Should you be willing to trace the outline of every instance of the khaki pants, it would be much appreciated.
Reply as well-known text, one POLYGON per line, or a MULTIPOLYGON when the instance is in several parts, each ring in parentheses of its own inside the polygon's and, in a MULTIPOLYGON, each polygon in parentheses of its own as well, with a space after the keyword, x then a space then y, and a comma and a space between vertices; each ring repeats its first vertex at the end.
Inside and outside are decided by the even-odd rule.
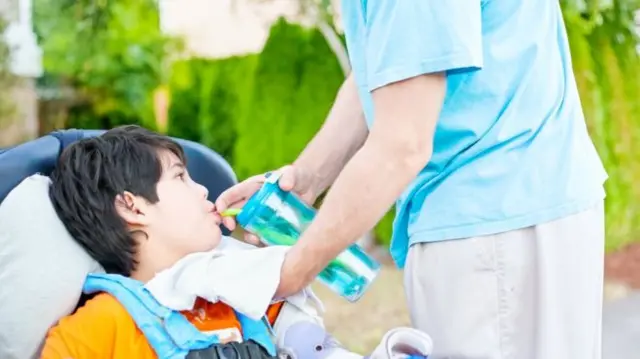
POLYGON ((604 223, 603 204, 589 210, 541 225, 489 236, 414 245, 410 249, 405 270, 405 284, 413 326, 429 334, 433 338, 434 355, 429 358, 475 359, 600 359, 603 287, 604 223))

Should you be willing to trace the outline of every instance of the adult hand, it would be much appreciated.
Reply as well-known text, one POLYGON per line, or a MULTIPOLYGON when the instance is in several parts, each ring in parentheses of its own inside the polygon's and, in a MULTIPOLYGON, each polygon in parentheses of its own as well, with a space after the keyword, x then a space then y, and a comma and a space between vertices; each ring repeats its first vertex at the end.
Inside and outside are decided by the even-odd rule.
MULTIPOLYGON (((275 174, 280 173, 280 178, 278 182, 281 189, 285 191, 292 191, 308 204, 311 206, 317 197, 314 186, 313 175, 299 168, 292 165, 287 165, 273 172, 275 174)), ((215 203, 217 212, 221 212, 229 208, 242 208, 249 198, 260 189, 266 179, 266 174, 261 174, 249 178, 244 181, 233 186, 225 191, 217 198, 215 203)), ((223 217, 223 225, 232 231, 236 228, 237 224, 234 217, 223 217)), ((251 233, 245 233, 245 242, 255 245, 261 244, 258 237, 251 233)))

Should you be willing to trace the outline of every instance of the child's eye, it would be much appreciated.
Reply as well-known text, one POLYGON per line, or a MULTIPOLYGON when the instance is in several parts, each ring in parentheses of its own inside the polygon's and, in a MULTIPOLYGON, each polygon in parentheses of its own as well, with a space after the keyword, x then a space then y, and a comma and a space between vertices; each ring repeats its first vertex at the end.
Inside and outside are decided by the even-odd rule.
POLYGON ((183 172, 180 173, 176 176, 182 180, 186 179, 185 178, 185 173, 183 172))

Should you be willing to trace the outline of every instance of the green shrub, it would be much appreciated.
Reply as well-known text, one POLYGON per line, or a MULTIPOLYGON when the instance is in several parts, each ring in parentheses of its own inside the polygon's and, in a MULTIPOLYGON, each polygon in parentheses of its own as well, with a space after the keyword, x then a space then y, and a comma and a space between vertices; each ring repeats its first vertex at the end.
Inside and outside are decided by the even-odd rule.
POLYGON ((109 128, 125 123, 141 124, 148 128, 156 129, 153 107, 153 92, 165 82, 167 55, 180 48, 181 42, 162 34, 156 0, 127 1, 123 0, 104 1, 44 0, 34 0, 34 27, 44 54, 43 63, 46 75, 74 89, 78 98, 73 100, 83 103, 71 109, 66 127, 91 128, 109 128))
POLYGON ((279 167, 294 160, 323 122, 343 77, 337 61, 324 41, 319 41, 317 30, 308 30, 299 26, 289 24, 280 19, 272 28, 268 39, 263 50, 259 55, 252 92, 247 110, 237 124, 238 137, 234 149, 234 168, 241 179, 249 176, 279 167))
POLYGON ((344 79, 344 75, 339 64, 335 59, 324 38, 319 31, 310 31, 301 61, 300 74, 298 85, 294 93, 286 126, 283 133, 283 146, 282 163, 288 163, 293 161, 311 139, 318 131, 328 115, 336 95, 344 79))
POLYGON ((619 2, 614 2, 613 6, 599 10, 589 15, 571 8, 570 3, 565 4, 565 18, 569 34, 574 70, 589 131, 609 175, 605 188, 607 192, 606 207, 606 224, 607 250, 615 250, 631 241, 640 239, 640 161, 640 104, 637 100, 640 96, 640 83, 637 79, 637 75, 640 71, 640 59, 636 50, 638 40, 633 27, 633 9, 621 7, 619 2))
MULTIPOLYGON (((10 71, 10 60, 11 50, 4 37, 0 36, 0 129, 4 127, 5 123, 13 116, 16 109, 11 93, 11 89, 17 80, 16 76, 10 71)), ((0 15, 0 35, 4 33, 8 25, 7 21, 0 15)))
POLYGON ((236 123, 243 115, 250 97, 251 87, 257 56, 249 55, 218 60, 204 59, 192 59, 179 62, 174 65, 172 77, 170 82, 171 104, 169 111, 168 134, 172 136, 188 139, 199 142, 213 149, 231 162, 233 161, 233 148, 237 136, 236 123))
POLYGON ((132 124, 143 126, 150 129, 155 130, 155 123, 146 121, 141 117, 131 113, 114 109, 104 112, 98 112, 92 104, 86 103, 87 104, 76 105, 69 108, 65 124, 65 128, 94 129, 110 129, 121 125, 132 124))
POLYGON ((201 95, 199 76, 200 72, 208 66, 213 66, 211 61, 200 59, 188 59, 190 60, 180 61, 173 64, 169 85, 170 97, 170 106, 168 112, 167 134, 173 136, 198 142, 201 140, 201 135, 199 117, 201 95))
POLYGON ((395 208, 393 208, 388 212, 387 212, 383 218, 379 221, 374 230, 374 235, 377 243, 387 246, 390 244, 392 235, 393 225, 393 221, 395 217, 395 208))

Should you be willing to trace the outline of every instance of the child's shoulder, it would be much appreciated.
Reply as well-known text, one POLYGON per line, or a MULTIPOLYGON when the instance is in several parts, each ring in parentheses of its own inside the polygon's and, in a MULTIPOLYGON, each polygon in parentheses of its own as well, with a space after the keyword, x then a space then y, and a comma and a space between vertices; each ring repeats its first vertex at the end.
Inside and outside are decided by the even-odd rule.
POLYGON ((92 325, 96 323, 101 323, 102 327, 128 325, 136 325, 127 311, 117 299, 111 295, 106 293, 100 293, 88 300, 72 314, 60 320, 57 326, 62 328, 67 327, 82 327, 92 325))
POLYGON ((63 318, 49 331, 43 350, 43 358, 72 357, 82 359, 100 356, 105 357, 111 357, 113 353, 120 351, 120 343, 133 343, 136 335, 137 328, 133 320, 122 305, 111 295, 101 293, 90 299, 74 313, 63 318), (127 338, 127 340, 118 340, 122 338, 127 338))
POLYGON ((78 309, 75 314, 82 312, 88 313, 84 315, 103 315, 106 313, 111 316, 116 315, 124 315, 128 316, 127 312, 123 305, 113 296, 107 293, 99 293, 92 298, 86 301, 84 305, 78 309))

